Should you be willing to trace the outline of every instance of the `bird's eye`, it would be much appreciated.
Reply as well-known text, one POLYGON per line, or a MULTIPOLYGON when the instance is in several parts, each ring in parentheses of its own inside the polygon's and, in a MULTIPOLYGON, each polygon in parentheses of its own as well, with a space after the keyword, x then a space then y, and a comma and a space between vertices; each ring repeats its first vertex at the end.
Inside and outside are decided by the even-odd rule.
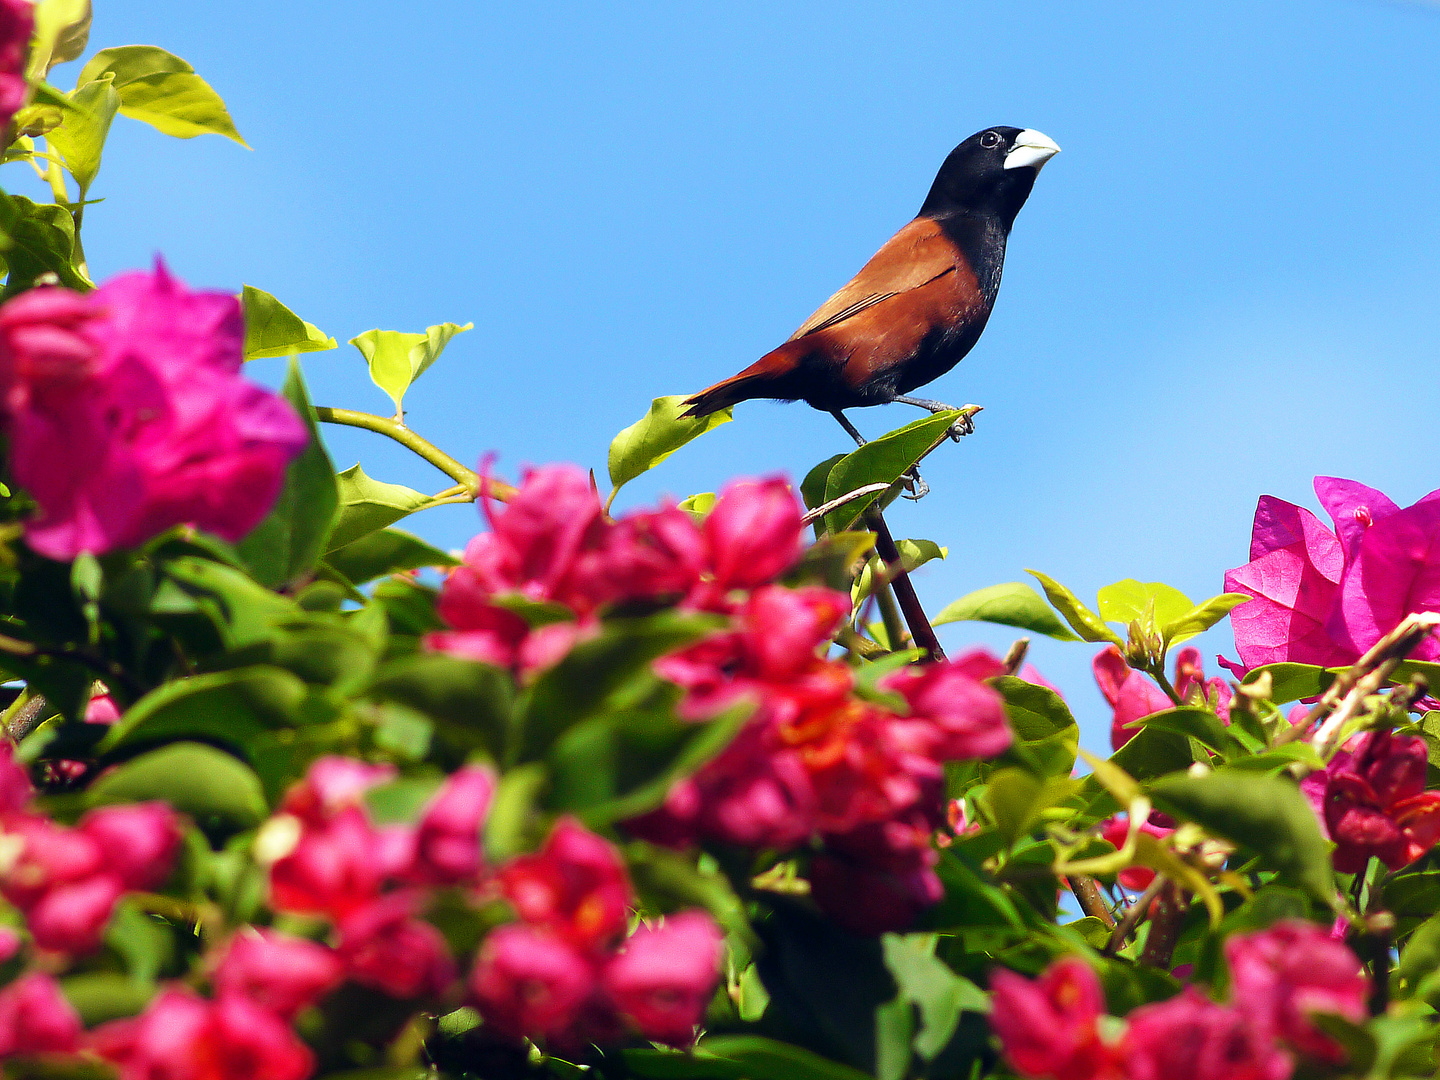
POLYGON ((1001 137, 999 133, 993 130, 984 132, 980 141, 982 146, 988 148, 992 148, 998 145, 1001 141, 1001 137))

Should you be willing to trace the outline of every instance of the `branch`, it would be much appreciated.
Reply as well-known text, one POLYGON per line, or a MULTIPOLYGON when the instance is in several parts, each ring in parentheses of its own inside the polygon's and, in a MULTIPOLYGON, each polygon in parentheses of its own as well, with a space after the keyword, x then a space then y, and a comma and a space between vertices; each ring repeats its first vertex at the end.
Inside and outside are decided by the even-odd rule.
POLYGON ((850 502, 869 494, 883 492, 893 485, 882 483, 876 483, 861 487, 846 493, 808 512, 801 517, 802 525, 810 525, 842 506, 850 502))
POLYGON ((1340 728, 1365 697, 1379 689, 1400 662, 1440 626, 1440 613, 1424 612, 1410 615, 1369 649, 1361 658, 1339 675, 1318 701, 1302 719, 1276 736, 1275 745, 1282 745, 1300 738, 1318 721, 1326 721, 1315 735, 1313 745, 1324 754, 1323 748, 1335 737, 1340 728), (1338 720, 1331 714, 1344 705, 1338 720))
MULTIPOLYGON (((365 429, 385 435, 409 449, 463 486, 472 501, 480 493, 481 482, 477 472, 466 467, 397 420, 355 410, 317 406, 313 408, 316 419, 322 422, 365 429)), ((515 493, 515 488, 501 482, 488 480, 486 494, 500 501, 508 501, 515 493)))
POLYGON ((1139 964, 1169 971, 1173 953, 1188 907, 1184 901, 1178 886, 1168 882, 1168 887, 1162 888, 1158 894, 1149 932, 1139 960, 1139 964))
POLYGON ((925 650, 932 661, 944 661, 946 656, 927 617, 901 560, 901 556, 879 508, 873 505, 865 511, 866 524, 876 535, 876 551, 886 566, 886 572, 891 576, 894 592, 915 644, 925 650))
POLYGON ((1108 907, 1094 879, 1087 876, 1074 875, 1064 878, 1085 915, 1101 920, 1107 927, 1114 928, 1116 924, 1115 919, 1108 907))
POLYGON ((1114 956, 1124 945, 1126 941, 1147 914, 1152 904, 1166 883, 1166 879, 1158 874, 1137 900, 1127 906, 1119 923, 1114 925, 1113 931, 1104 951, 1105 955, 1114 956))

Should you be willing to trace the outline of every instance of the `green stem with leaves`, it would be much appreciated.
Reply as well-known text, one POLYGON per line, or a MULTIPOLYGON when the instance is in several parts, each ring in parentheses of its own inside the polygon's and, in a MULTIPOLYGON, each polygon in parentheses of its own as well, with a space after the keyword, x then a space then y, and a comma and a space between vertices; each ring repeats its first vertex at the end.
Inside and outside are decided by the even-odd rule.
MULTIPOLYGON (((385 435, 404 446, 458 482, 463 489, 466 498, 454 498, 453 501, 473 501, 479 493, 481 484, 478 473, 466 467, 397 420, 356 410, 316 406, 312 410, 320 422, 360 428, 385 435)), ((514 493, 514 489, 503 483, 489 481, 486 493, 504 502, 514 493)), ((448 501, 461 493, 454 490, 441 494, 448 501)))

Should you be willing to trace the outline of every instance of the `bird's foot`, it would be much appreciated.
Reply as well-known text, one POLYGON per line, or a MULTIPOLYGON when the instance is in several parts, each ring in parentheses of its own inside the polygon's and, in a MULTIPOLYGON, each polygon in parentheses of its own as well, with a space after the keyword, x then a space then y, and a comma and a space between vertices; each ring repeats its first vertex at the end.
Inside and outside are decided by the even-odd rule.
POLYGON ((903 487, 902 496, 912 501, 917 501, 929 493, 931 489, 921 476, 917 465, 913 466, 901 476, 900 481, 903 487))

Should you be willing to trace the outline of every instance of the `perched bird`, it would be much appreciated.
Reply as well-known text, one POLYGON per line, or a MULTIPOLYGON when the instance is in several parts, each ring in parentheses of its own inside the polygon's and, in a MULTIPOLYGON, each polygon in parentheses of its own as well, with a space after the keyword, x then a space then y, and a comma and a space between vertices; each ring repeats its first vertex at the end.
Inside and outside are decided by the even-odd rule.
POLYGON ((1060 150, 1054 141, 1036 130, 997 126, 980 132, 958 145, 946 158, 916 218, 894 235, 865 265, 856 276, 811 315, 787 341, 739 373, 687 399, 687 416, 701 417, 749 398, 803 400, 815 408, 831 412, 859 444, 865 442, 841 410, 898 401, 940 413, 952 407, 908 394, 946 373, 970 351, 985 328, 998 292, 1008 234, 1043 165, 1060 150))

